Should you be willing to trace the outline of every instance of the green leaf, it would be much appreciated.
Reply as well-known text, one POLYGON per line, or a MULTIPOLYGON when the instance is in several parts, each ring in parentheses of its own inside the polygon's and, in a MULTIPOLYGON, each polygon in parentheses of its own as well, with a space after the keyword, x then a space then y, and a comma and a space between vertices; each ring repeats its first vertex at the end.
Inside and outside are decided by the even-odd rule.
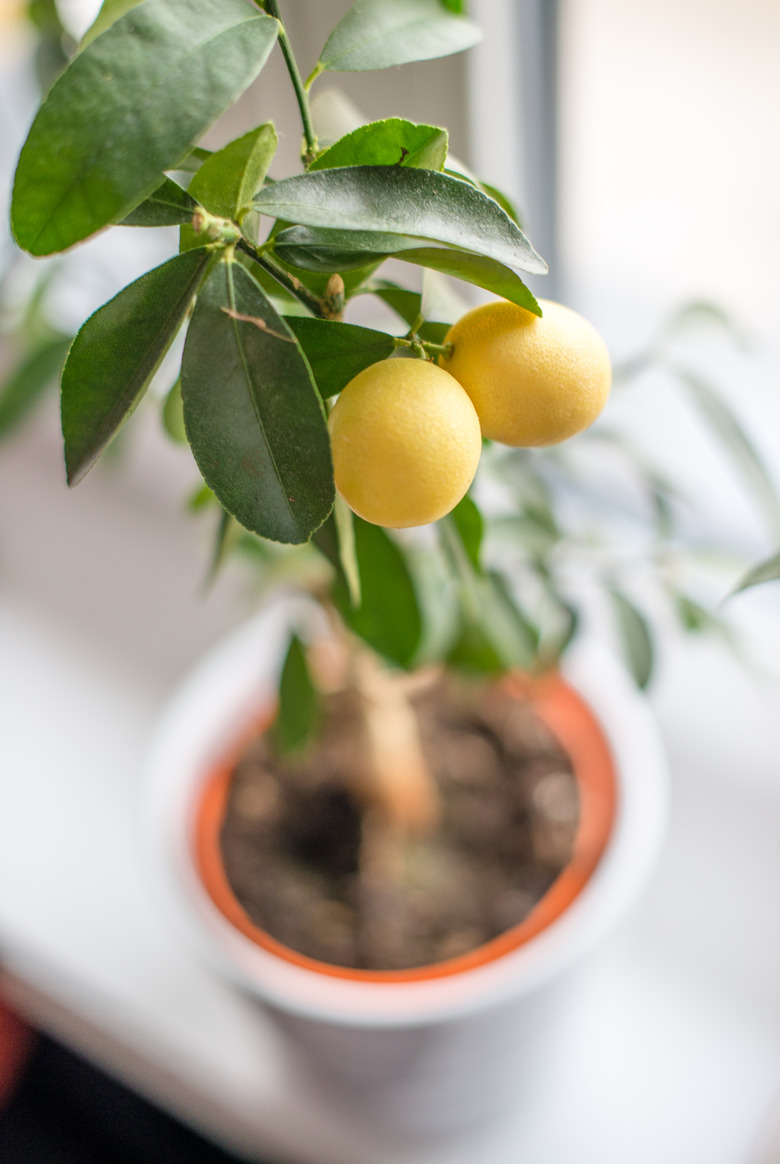
POLYGON ((538 634, 520 609, 502 577, 496 571, 474 579, 477 607, 471 611, 464 609, 461 631, 447 657, 447 663, 467 672, 498 674, 513 668, 531 669, 535 661, 538 642, 538 634))
POLYGON ((188 154, 177 163, 177 170, 194 174, 211 155, 213 151, 208 150, 202 147, 195 147, 192 148, 188 154))
MULTIPOLYGON (((389 307, 411 328, 418 324, 423 311, 422 297, 419 292, 412 291, 386 280, 377 280, 369 283, 360 289, 359 294, 372 294, 383 301, 389 307)), ((426 321, 417 327, 416 332, 421 339, 435 343, 443 343, 450 326, 448 322, 426 321)))
POLYGON ((362 267, 371 262, 382 262, 398 250, 420 246, 420 239, 383 232, 360 232, 343 229, 336 230, 301 226, 293 226, 281 230, 274 238, 274 252, 279 259, 298 269, 329 273, 344 272, 362 267))
POLYGON ((40 342, 13 368, 0 388, 0 438, 4 438, 12 432, 32 410, 42 395, 59 377, 71 340, 59 335, 40 342))
POLYGON ((135 408, 183 322, 212 256, 205 247, 177 256, 132 283, 90 317, 77 334, 69 353, 62 375, 62 420, 68 481, 72 486, 83 477, 135 408))
POLYGON ((483 519, 479 509, 468 493, 450 513, 449 517, 454 526, 463 548, 472 566, 477 573, 481 573, 481 566, 480 557, 484 526, 483 519))
POLYGON ((164 428, 170 438, 177 444, 187 444, 186 430, 184 425, 183 408, 181 393, 181 380, 180 375, 167 394, 163 405, 162 416, 164 428))
POLYGON ((80 51, 87 47, 95 38, 104 32, 115 23, 118 19, 137 5, 141 0, 103 0, 103 3, 93 23, 84 34, 80 43, 80 51))
POLYGON ((440 171, 444 166, 448 148, 448 135, 445 129, 397 118, 389 118, 362 126, 340 139, 321 154, 309 167, 309 172, 319 170, 360 165, 399 165, 440 171))
POLYGON ((118 225, 128 226, 155 227, 177 225, 189 222, 198 204, 191 194, 168 177, 164 177, 162 182, 153 193, 125 216, 118 225))
POLYGON ((356 325, 303 317, 292 317, 285 320, 295 335, 308 360, 321 395, 327 397, 337 394, 356 375, 365 368, 390 356, 394 350, 393 338, 385 333, 356 325))
POLYGON ((538 633, 522 610, 503 576, 495 571, 490 571, 483 580, 477 580, 482 593, 482 624, 497 653, 507 667, 531 668, 535 660, 538 644, 538 633))
POLYGON ((461 180, 468 182, 496 201, 509 217, 522 228, 522 221, 517 209, 510 199, 501 191, 494 186, 481 180, 460 160, 450 155, 444 172, 461 180))
POLYGON ((231 551, 238 543, 240 537, 244 532, 236 520, 225 511, 221 510, 210 563, 205 585, 207 589, 213 586, 223 566, 229 557, 231 551))
POLYGON ((384 260, 391 257, 451 276, 480 287, 517 304, 541 317, 541 309, 532 293, 513 270, 493 259, 465 251, 421 246, 420 238, 380 232, 368 232, 295 226, 281 231, 276 237, 274 251, 284 262, 300 269, 328 272, 340 272, 364 266, 378 255, 384 260))
POLYGON ((497 203, 466 182, 434 171, 398 166, 357 166, 300 174, 264 188, 254 199, 256 208, 269 215, 306 226, 340 230, 400 234, 471 251, 509 267, 542 274, 548 269, 517 225, 501 209, 497 203))
POLYGON ((238 0, 146 0, 123 15, 75 57, 51 89, 35 119, 18 161, 12 204, 12 226, 19 245, 36 256, 63 251, 111 223, 120 221, 159 185, 161 172, 171 169, 191 151, 192 144, 231 105, 260 71, 276 39, 279 23, 238 0))
POLYGON ((182 391, 186 432, 202 475, 221 503, 245 528, 278 542, 303 543, 325 518, 332 507, 334 491, 329 441, 323 408, 306 361, 284 319, 278 315, 255 280, 243 266, 226 260, 216 266, 203 287, 189 328, 182 366, 182 391))
POLYGON ((333 601, 348 627, 362 638, 377 652, 401 667, 410 667, 421 641, 422 624, 418 599, 406 559, 399 545, 381 527, 370 524, 355 516, 353 523, 355 547, 361 585, 361 603, 356 607, 352 605, 349 589, 340 564, 335 522, 331 519, 315 534, 314 541, 337 570, 332 593, 333 601))
POLYGON ((422 298, 419 292, 413 291, 387 280, 376 280, 365 285, 361 290, 361 294, 373 294, 383 301, 392 310, 411 328, 416 324, 421 315, 421 306, 422 298))
POLYGON ((188 499, 187 504, 188 510, 193 513, 197 513, 209 508, 217 502, 214 493, 205 483, 201 483, 195 489, 188 499))
POLYGON ((460 294, 450 279, 431 267, 426 267, 423 272, 421 290, 421 310, 424 318, 444 321, 453 324, 464 315, 471 305, 460 294))
POLYGON ((313 736, 318 721, 318 698, 309 670, 303 645, 297 635, 292 635, 281 672, 279 687, 279 705, 275 720, 269 731, 270 743, 279 754, 286 755, 301 751, 313 736))
POLYGON ((464 621, 455 640, 446 657, 447 665, 468 675, 499 675, 506 671, 505 663, 500 657, 480 624, 472 621, 464 621))
POLYGON ((610 588, 608 592, 612 601, 618 629, 627 663, 632 674, 640 688, 645 688, 649 682, 653 668, 653 649, 652 638, 647 621, 634 604, 621 592, 615 588, 610 588))
POLYGON ((753 586, 780 579, 780 551, 778 553, 756 565, 746 572, 738 582, 730 593, 735 594, 753 586))
POLYGON ((774 484, 768 474, 758 453, 738 420, 719 395, 698 377, 683 368, 675 367, 675 372, 685 385, 703 417, 731 457, 735 466, 763 508, 772 532, 776 534, 780 531, 780 504, 774 484))
POLYGON ((684 594, 675 594, 674 599, 674 604, 677 615, 683 627, 687 631, 694 633, 713 628, 718 624, 718 620, 714 617, 712 613, 695 601, 684 594))
MULTIPOLYGON (((277 147, 278 139, 274 126, 270 122, 262 125, 233 141, 207 158, 195 174, 189 186, 189 194, 212 214, 240 222, 245 213, 252 208, 252 198, 262 185, 277 147)), ((187 225, 181 230, 180 249, 184 250, 199 244, 192 227, 187 225)))
POLYGON ((513 201, 504 193, 492 184, 482 181, 478 183, 480 189, 490 197, 494 199, 505 212, 518 226, 522 227, 522 221, 520 213, 513 201))
POLYGON ((444 56, 470 48, 481 40, 481 32, 474 23, 446 9, 439 0, 360 0, 345 15, 330 35, 320 55, 319 66, 330 71, 361 71, 379 69, 444 56))

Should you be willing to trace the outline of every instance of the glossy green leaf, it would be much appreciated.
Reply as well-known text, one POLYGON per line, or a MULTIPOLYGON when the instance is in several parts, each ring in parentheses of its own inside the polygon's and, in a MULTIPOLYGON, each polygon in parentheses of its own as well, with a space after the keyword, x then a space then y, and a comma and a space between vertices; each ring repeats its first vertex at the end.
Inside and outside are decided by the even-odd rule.
POLYGON ((411 328, 417 323, 421 315, 421 294, 403 287, 388 280, 376 280, 369 283, 361 290, 361 294, 372 294, 377 296, 411 328))
MULTIPOLYGON (((277 148, 278 140, 273 123, 266 123, 245 134, 209 156, 194 175, 189 186, 189 194, 212 214, 240 222, 245 213, 252 208, 252 198, 262 185, 277 148)), ((190 225, 184 225, 180 234, 180 250, 198 245, 198 238, 190 225)))
POLYGON ((609 591, 612 602, 618 630, 627 664, 639 687, 645 688, 649 682, 653 670, 654 656, 651 632, 646 619, 632 602, 620 591, 612 587, 609 591))
POLYGON ((135 408, 185 319, 212 256, 209 250, 201 248, 186 255, 179 255, 132 283, 90 317, 77 334, 69 353, 62 375, 62 420, 68 481, 72 486, 83 477, 135 408))
POLYGON ((163 427, 170 438, 177 444, 187 444, 186 430, 184 424, 180 376, 173 385, 166 395, 162 411, 163 427))
POLYGON ((301 751, 313 736, 318 721, 318 698, 307 663, 305 651, 299 637, 292 635, 283 665, 279 685, 279 703, 276 717, 269 731, 269 738, 273 748, 281 755, 287 755, 301 751))
POLYGON ((300 174, 264 188, 255 198, 256 209, 277 218, 306 226, 340 230, 400 234, 471 251, 503 265, 535 273, 543 273, 548 269, 519 228, 493 200, 467 183, 434 171, 398 166, 358 166, 300 174))
POLYGON ((362 267, 371 262, 381 262, 405 248, 420 247, 420 239, 383 232, 360 232, 343 229, 338 230, 300 226, 293 226, 280 231, 274 238, 274 252, 277 257, 292 267, 324 273, 345 272, 362 267))
POLYGON ((213 545, 211 559, 205 585, 208 590, 215 583, 223 567, 244 531, 237 521, 225 511, 220 510, 219 521, 213 545))
POLYGON ((193 147, 186 156, 177 163, 177 170, 194 174, 211 155, 213 151, 208 150, 202 147, 193 147))
POLYGON ((477 573, 481 573, 481 565, 480 561, 484 524, 481 512, 471 497, 467 494, 450 513, 449 518, 454 526, 463 548, 473 568, 477 573))
POLYGON ((394 350, 393 338, 385 333, 371 329, 349 324, 304 317, 290 317, 286 322, 297 338, 308 360, 321 395, 326 398, 341 391, 352 378, 365 368, 390 356, 394 350))
POLYGON ((381 527, 368 523, 355 516, 353 520, 355 546, 361 585, 361 603, 356 607, 352 604, 348 586, 341 567, 334 520, 330 519, 315 535, 314 541, 336 569, 336 578, 332 594, 334 602, 346 624, 380 654, 403 668, 411 665, 421 641, 422 623, 417 594, 405 556, 398 543, 381 527))
POLYGON ((187 500, 187 507, 191 513, 197 513, 207 509, 216 503, 216 498, 213 492, 205 483, 201 483, 194 490, 187 500))
POLYGON ((12 202, 12 224, 18 244, 36 256, 62 251, 124 217, 159 185, 161 172, 172 168, 191 151, 192 144, 237 98, 258 73, 275 42, 279 23, 238 0, 146 0, 126 13, 78 54, 53 86, 34 121, 18 162, 12 202))
POLYGON ((780 552, 761 562, 746 572, 731 591, 733 595, 753 586, 773 581, 780 579, 780 552))
POLYGON ((773 533, 780 533, 780 502, 774 485, 755 447, 737 418, 719 395, 697 376, 686 369, 676 367, 675 372, 684 384, 703 417, 731 457, 735 466, 763 508, 773 533))
POLYGON ((59 377, 71 341, 69 337, 56 336, 47 339, 33 347, 9 373, 0 387, 0 440, 10 434, 34 408, 43 394, 59 377))
POLYGON ((332 71, 361 71, 385 68, 410 62, 446 56, 470 48, 482 38, 478 26, 460 15, 456 15, 438 0, 360 0, 345 15, 330 35, 320 55, 319 67, 332 71))
POLYGON ((478 184, 480 189, 490 197, 494 199, 509 217, 522 228, 522 219, 519 210, 512 200, 502 191, 493 185, 481 180, 478 184))
POLYGON ((163 181, 152 194, 123 218, 119 224, 125 226, 158 227, 189 223, 198 204, 191 194, 168 177, 164 177, 163 181))
POLYGON ((304 356, 284 319, 278 315, 251 274, 238 263, 223 260, 213 269, 201 292, 188 331, 182 366, 182 392, 186 432, 202 475, 225 509, 246 528, 274 541, 304 543, 330 512, 334 494, 330 448, 323 407, 304 356))
POLYGON ((137 6, 140 0, 104 0, 94 21, 84 34, 80 43, 80 51, 87 47, 95 38, 103 33, 110 27, 122 16, 131 9, 137 6))
POLYGON ((495 260, 465 251, 421 246, 419 239, 382 232, 364 232, 295 226, 280 232, 276 240, 275 253, 286 262, 297 268, 329 272, 342 271, 364 266, 372 257, 393 258, 432 270, 480 287, 521 306, 534 314, 541 316, 541 308, 532 293, 513 270, 495 260))
POLYGON ((450 155, 443 171, 452 176, 468 182, 496 201, 509 217, 522 228, 522 222, 516 207, 506 195, 494 186, 481 180, 460 160, 450 155))
POLYGON ((337 141, 320 155, 309 167, 310 171, 362 165, 400 165, 441 171, 447 158, 448 136, 446 129, 416 123, 398 118, 389 118, 362 126, 337 141))

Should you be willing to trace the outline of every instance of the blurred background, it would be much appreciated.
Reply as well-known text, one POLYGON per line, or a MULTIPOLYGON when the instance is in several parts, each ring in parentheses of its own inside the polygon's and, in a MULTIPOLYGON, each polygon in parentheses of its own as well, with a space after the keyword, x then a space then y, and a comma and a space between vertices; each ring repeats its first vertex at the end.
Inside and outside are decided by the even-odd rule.
MULTIPOLYGON (((734 629, 737 652, 721 636, 687 637, 660 611, 653 700, 667 743, 673 777, 669 843, 653 887, 594 977, 592 1006, 560 1075, 571 1118, 562 1122, 552 1101, 532 1125, 490 1150, 530 1162, 647 1161, 768 1164, 780 1158, 772 1115, 780 1086, 780 783, 778 748, 780 608, 776 583, 723 601, 748 566, 778 551, 780 529, 769 493, 780 484, 780 247, 777 112, 780 107, 780 6, 773 0, 633 0, 471 0, 486 39, 473 53, 371 74, 341 74, 317 83, 342 93, 321 108, 366 120, 394 114, 449 127, 452 152, 518 202, 528 234, 552 270, 533 290, 576 307, 601 329, 618 364, 637 371, 616 390, 607 421, 674 481, 682 499, 688 593, 734 629), (700 381, 728 407, 731 419, 713 422, 684 385, 686 375, 700 381), (665 361, 644 360, 663 335, 665 361)), ((181 517, 197 477, 188 452, 167 442, 155 406, 141 407, 112 452, 72 494, 65 487, 54 379, 68 340, 90 312, 177 247, 175 232, 116 229, 55 260, 36 262, 16 253, 7 231, 0 245, 0 384, 32 362, 10 405, 0 389, 0 736, 0 958, 12 996, 41 1023, 205 1130, 246 1148, 260 1135, 250 1096, 272 1070, 248 1045, 241 1006, 185 960, 146 899, 135 830, 145 749, 163 698, 202 650, 254 608, 246 573, 231 567, 208 594, 203 585, 213 530, 207 518, 181 517), (104 857, 106 835, 112 838, 111 892, 91 880, 90 861, 104 857), (104 926, 117 900, 128 920, 119 938, 104 926), (102 839, 84 834, 84 816, 102 821, 102 839), (199 1036, 186 1006, 204 1015, 199 1036), (182 1007, 168 1005, 184 981, 182 1007)), ((15 159, 41 95, 96 14, 96 0, 0 0, 0 202, 5 222, 15 159)), ((277 53, 246 97, 211 131, 204 144, 217 147, 263 120, 298 126, 283 64, 277 53)), ((305 74, 347 3, 343 0, 291 0, 282 7, 305 74)), ((581 472, 588 499, 629 524, 642 510, 605 469, 597 450, 582 457, 581 472)), ((288 129, 271 173, 295 172, 300 140, 288 129)), ((289 1096, 271 1128, 288 1149, 289 1096)), ((615 636, 594 603, 594 630, 615 636)), ((158 396, 170 386, 162 369, 158 396)))

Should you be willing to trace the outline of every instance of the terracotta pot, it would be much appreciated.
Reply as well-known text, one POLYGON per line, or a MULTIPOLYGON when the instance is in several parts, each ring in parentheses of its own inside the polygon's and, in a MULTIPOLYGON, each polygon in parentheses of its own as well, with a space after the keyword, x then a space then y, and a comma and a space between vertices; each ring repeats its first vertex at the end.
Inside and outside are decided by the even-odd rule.
POLYGON ((470 954, 418 970, 395 972, 359 972, 318 963, 284 947, 253 924, 231 892, 222 867, 218 842, 232 755, 272 692, 269 680, 281 648, 285 620, 272 610, 232 636, 197 668, 166 713, 153 748, 150 769, 150 828, 161 886, 200 949, 227 975, 261 999, 291 1038, 305 1047, 313 1068, 373 1125, 426 1135, 486 1116, 540 1077, 543 1061, 561 1033, 578 962, 616 923, 643 886, 659 851, 666 811, 666 775, 662 751, 646 703, 618 664, 596 644, 580 644, 566 664, 566 674, 529 685, 514 681, 571 755, 580 790, 581 814, 572 860, 524 922, 470 954))

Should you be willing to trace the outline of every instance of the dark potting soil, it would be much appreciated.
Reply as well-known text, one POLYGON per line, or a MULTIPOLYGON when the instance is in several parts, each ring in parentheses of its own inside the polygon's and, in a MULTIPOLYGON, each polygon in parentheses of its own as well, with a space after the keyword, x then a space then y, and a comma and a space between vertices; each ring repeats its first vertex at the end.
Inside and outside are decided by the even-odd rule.
POLYGON ((366 752, 360 745, 362 728, 356 696, 346 691, 329 696, 323 729, 314 750, 295 760, 278 760, 263 734, 248 745, 236 765, 221 839, 226 872, 234 893, 254 922, 287 947, 320 961, 354 969, 399 970, 435 963, 469 952, 524 920, 569 860, 578 821, 579 799, 568 756, 531 708, 498 687, 461 689, 438 683, 414 699, 425 756, 437 782, 442 803, 442 821, 434 836, 405 842, 398 877, 389 880, 360 872, 361 810, 349 789, 366 752))

